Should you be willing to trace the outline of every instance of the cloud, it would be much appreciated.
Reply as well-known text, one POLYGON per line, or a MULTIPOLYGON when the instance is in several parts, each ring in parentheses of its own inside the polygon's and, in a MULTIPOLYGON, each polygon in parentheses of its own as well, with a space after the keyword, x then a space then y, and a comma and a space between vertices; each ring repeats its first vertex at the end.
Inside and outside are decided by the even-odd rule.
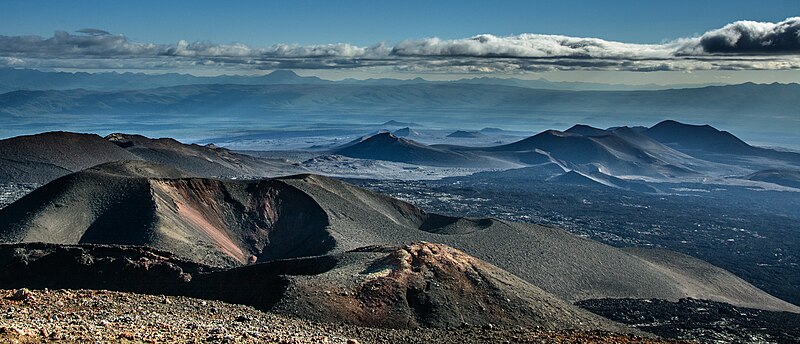
POLYGON ((370 46, 360 46, 347 43, 312 45, 281 44, 265 47, 254 47, 239 43, 221 44, 206 41, 190 42, 181 40, 173 44, 160 44, 132 41, 125 36, 91 28, 78 30, 75 34, 59 31, 49 38, 37 36, 0 36, 0 66, 47 68, 183 69, 189 68, 244 69, 323 69, 386 68, 412 72, 519 73, 564 70, 623 71, 641 71, 743 70, 765 70, 800 69, 800 16, 775 23, 738 21, 696 37, 682 38, 659 44, 641 44, 610 41, 597 38, 534 34, 503 36, 484 34, 461 39, 442 40, 436 37, 401 41, 393 45, 381 43, 370 46))
POLYGON ((102 36, 111 35, 108 31, 100 30, 101 29, 87 28, 83 28, 85 29, 78 30, 75 32, 82 33, 94 36, 102 36))
POLYGON ((483 34, 465 39, 449 40, 441 40, 437 38, 403 41, 396 45, 392 50, 392 54, 398 56, 448 56, 494 58, 623 58, 627 59, 636 58, 668 58, 674 50, 669 44, 662 45, 632 44, 608 41, 595 38, 583 38, 555 35, 525 34, 515 36, 501 37, 487 34, 483 34))
POLYGON ((121 57, 150 55, 159 51, 159 45, 147 43, 132 42, 122 35, 99 34, 79 35, 74 35, 64 31, 56 31, 52 37, 48 38, 37 36, 0 36, 0 56, 23 58, 49 58, 56 59, 86 57, 121 57))
POLYGON ((747 21, 740 21, 726 25, 722 28, 705 33, 699 38, 696 47, 701 48, 704 53, 743 54, 800 54, 800 17, 792 17, 778 23, 747 21))

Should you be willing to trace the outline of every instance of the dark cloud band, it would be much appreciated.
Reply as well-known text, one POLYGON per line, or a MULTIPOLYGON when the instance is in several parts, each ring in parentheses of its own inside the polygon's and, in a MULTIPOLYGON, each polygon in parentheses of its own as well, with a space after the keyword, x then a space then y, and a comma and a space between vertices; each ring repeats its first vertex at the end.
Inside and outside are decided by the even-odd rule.
POLYGON ((794 17, 779 23, 766 23, 747 21, 743 21, 730 24, 720 29, 706 33, 700 38, 699 43, 704 52, 711 53, 742 54, 800 54, 800 17, 794 17))

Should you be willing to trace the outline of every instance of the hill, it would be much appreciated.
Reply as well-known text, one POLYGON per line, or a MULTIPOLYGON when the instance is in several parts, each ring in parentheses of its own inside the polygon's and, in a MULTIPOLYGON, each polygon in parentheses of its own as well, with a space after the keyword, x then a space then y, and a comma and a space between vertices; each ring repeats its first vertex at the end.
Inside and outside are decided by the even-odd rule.
POLYGON ((468 131, 460 130, 454 132, 447 135, 447 137, 452 138, 481 138, 487 136, 485 135, 479 131, 468 131))
POLYGON ((140 135, 112 134, 104 138, 94 134, 84 134, 65 132, 48 132, 40 134, 23 136, 0 140, 0 183, 16 182, 43 184, 59 177, 104 163, 123 160, 142 160, 168 165, 198 176, 215 177, 236 177, 255 176, 260 177, 303 172, 302 168, 295 166, 284 160, 257 158, 232 152, 226 149, 211 146, 187 145, 172 139, 151 139, 140 135))
POLYGON ((249 305, 261 310, 319 321, 339 322, 372 327, 405 328, 430 327, 456 327, 464 324, 536 327, 547 330, 581 329, 632 333, 637 332, 575 307, 508 273, 457 250, 441 245, 426 243, 417 243, 401 247, 368 247, 335 255, 274 261, 230 270, 219 270, 185 261, 166 253, 149 249, 106 246, 66 246, 39 244, 0 245, 0 285, 63 289, 68 288, 106 289, 154 294, 182 295, 249 305))
MULTIPOLYGON (((149 178, 139 175, 119 175, 119 168, 100 167, 61 178, 42 187, 0 211, 0 239, 5 242, 27 242, 42 241, 61 244, 86 243, 140 245, 167 251, 189 260, 221 267, 241 266, 258 261, 342 253, 362 247, 376 245, 397 245, 420 241, 442 243, 464 251, 512 273, 547 292, 570 302, 595 298, 653 298, 673 300, 686 297, 725 301, 738 305, 769 309, 798 311, 797 307, 776 299, 722 270, 714 270, 715 282, 727 284, 738 291, 733 295, 726 289, 698 288, 708 276, 698 275, 697 270, 655 263, 615 248, 572 235, 560 229, 488 219, 469 219, 430 214, 410 204, 333 179, 314 175, 300 175, 268 180, 230 181, 196 178, 149 178)), ((697 260, 696 265, 711 266, 697 260)))
POLYGON ((589 173, 599 172, 615 176, 635 175, 665 178, 691 175, 696 173, 683 165, 682 161, 665 158, 657 152, 652 153, 633 140, 629 140, 612 133, 600 136, 587 136, 580 134, 549 130, 534 136, 509 144, 482 149, 492 153, 514 154, 519 157, 521 162, 525 162, 529 157, 544 154, 567 168, 589 173))
POLYGON ((116 144, 140 158, 150 162, 172 166, 199 176, 216 177, 258 177, 282 175, 304 172, 302 168, 293 165, 286 160, 258 158, 248 155, 235 153, 227 149, 210 145, 184 144, 170 138, 153 139, 138 135, 116 133, 108 135, 105 139, 116 144))
POLYGON ((758 170, 767 168, 784 168, 787 163, 796 167, 800 167, 800 153, 782 151, 752 146, 727 131, 721 131, 709 125, 691 125, 669 120, 665 120, 641 132, 641 134, 648 136, 668 146, 692 156, 710 161, 747 167, 758 170))
POLYGON ((800 171, 796 170, 779 170, 774 169, 770 170, 766 170, 758 171, 744 177, 744 178, 749 180, 766 182, 789 187, 800 188, 800 171))
POLYGON ((186 178, 184 174, 171 168, 143 161, 119 161, 105 164, 59 178, 37 189, 0 211, 0 239, 4 242, 44 242, 64 244, 88 243, 148 246, 165 250, 207 264, 225 266, 236 266, 255 261, 298 256, 316 253, 318 248, 333 245, 325 229, 326 217, 307 196, 277 180, 251 181, 225 181, 213 179, 186 178), (278 245, 283 241, 313 240, 314 245, 278 245), (308 231, 296 232, 289 230, 293 226, 302 226, 308 231))
POLYGON ((679 149, 692 150, 700 150, 709 152, 729 154, 749 154, 753 152, 753 147, 726 131, 721 131, 708 125, 692 125, 670 120, 665 120, 644 131, 643 134, 659 141, 665 144, 674 146, 679 149))
POLYGON ((45 183, 61 176, 109 161, 139 159, 139 157, 97 135, 62 132, 49 132, 35 135, 21 136, 8 139, 0 140, 0 182, 14 182, 45 183))
POLYGON ((422 144, 415 141, 399 137, 390 133, 379 133, 374 135, 348 144, 332 151, 332 153, 349 157, 400 162, 423 165, 436 166, 484 166, 490 164, 490 160, 473 154, 451 151, 422 144))
POLYGON ((191 342, 206 341, 226 341, 236 337, 242 342, 315 344, 323 342, 332 344, 373 343, 395 343, 424 344, 433 342, 445 344, 465 344, 504 341, 579 343, 593 342, 638 343, 649 344, 674 342, 645 336, 596 331, 548 331, 529 328, 469 325, 448 329, 427 328, 399 329, 368 328, 343 324, 310 322, 293 316, 283 316, 259 311, 249 306, 186 297, 160 296, 102 290, 32 290, 26 293, 30 299, 16 301, 13 297, 19 290, 0 290, 0 296, 10 295, 0 299, 0 307, 14 309, 14 316, 4 320, 4 330, 0 335, 0 342, 26 343, 46 341, 103 342, 137 341, 148 342, 161 342, 167 334, 171 340, 191 342), (156 322, 159 326, 142 326, 139 320, 156 322), (81 309, 81 318, 74 319, 72 309, 81 309), (49 319, 44 325, 38 323, 42 319, 49 319))
POLYGON ((415 130, 410 128, 411 127, 405 127, 394 131, 392 134, 398 137, 417 137, 421 136, 421 134, 415 130))

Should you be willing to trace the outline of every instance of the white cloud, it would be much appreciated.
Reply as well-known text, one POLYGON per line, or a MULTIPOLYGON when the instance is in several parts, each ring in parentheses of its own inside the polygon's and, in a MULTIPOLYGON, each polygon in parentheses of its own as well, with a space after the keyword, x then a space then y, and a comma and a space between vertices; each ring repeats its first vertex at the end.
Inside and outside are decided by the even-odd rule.
POLYGON ((132 41, 122 35, 114 35, 101 29, 82 29, 75 34, 59 31, 49 38, 34 36, 0 36, 0 66, 92 68, 96 67, 142 69, 178 69, 187 67, 257 69, 291 68, 296 69, 337 69, 383 67, 404 71, 429 72, 512 73, 563 70, 655 71, 670 70, 763 69, 800 69, 800 18, 796 17, 777 23, 743 21, 732 23, 697 37, 683 38, 660 44, 641 44, 617 42, 600 39, 556 35, 524 34, 504 37, 484 34, 462 39, 444 40, 435 37, 402 41, 393 46, 383 43, 370 46, 359 46, 346 43, 314 45, 280 44, 267 47, 253 47, 243 44, 217 44, 210 42, 189 42, 182 40, 174 44, 158 44, 132 41))

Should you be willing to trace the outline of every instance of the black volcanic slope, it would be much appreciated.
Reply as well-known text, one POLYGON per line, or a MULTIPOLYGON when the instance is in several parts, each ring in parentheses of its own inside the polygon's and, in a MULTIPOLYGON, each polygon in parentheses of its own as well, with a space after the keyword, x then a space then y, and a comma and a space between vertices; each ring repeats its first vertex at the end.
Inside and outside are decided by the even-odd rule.
POLYGON ((0 182, 22 182, 45 183, 61 176, 107 162, 123 160, 144 160, 169 165, 198 176, 210 176, 230 177, 253 176, 264 177, 302 172, 301 168, 292 165, 285 161, 256 158, 231 152, 221 148, 183 144, 172 139, 152 139, 137 135, 113 134, 105 138, 92 134, 82 134, 66 132, 49 132, 40 134, 0 140, 0 182))
POLYGON ((143 162, 123 162, 136 168, 107 165, 63 177, 40 188, 0 211, 0 242, 27 242, 42 241, 60 244, 86 243, 143 245, 174 253, 186 259, 222 267, 240 266, 256 261, 340 253, 370 245, 399 245, 410 242, 425 241, 446 244, 465 251, 512 273, 547 292, 569 301, 608 297, 657 298, 674 300, 685 297, 716 300, 756 308, 798 311, 796 307, 770 296, 729 273, 687 256, 683 265, 671 265, 656 259, 668 253, 656 253, 655 258, 631 253, 572 235, 560 229, 488 219, 465 219, 429 214, 407 203, 333 179, 314 175, 302 175, 268 180, 230 181, 196 178, 151 178, 158 167, 143 162))

